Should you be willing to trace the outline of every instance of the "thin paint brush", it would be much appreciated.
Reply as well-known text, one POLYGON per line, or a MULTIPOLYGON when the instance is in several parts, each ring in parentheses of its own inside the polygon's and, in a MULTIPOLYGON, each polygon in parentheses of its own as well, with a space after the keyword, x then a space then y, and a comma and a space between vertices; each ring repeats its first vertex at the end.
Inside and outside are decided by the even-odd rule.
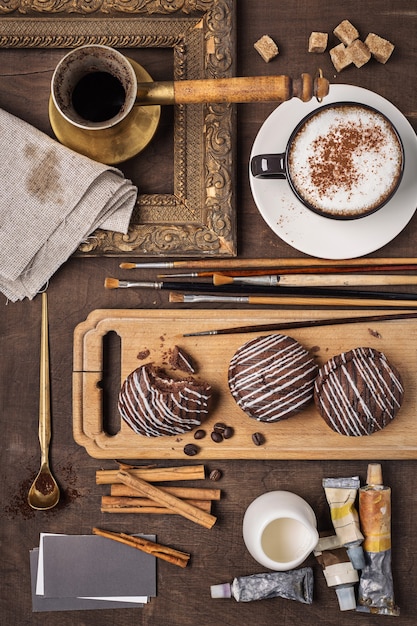
POLYGON ((404 300, 394 301, 390 300, 364 299, 360 298, 356 299, 351 298, 325 297, 320 298, 305 296, 294 297, 290 296, 236 296, 201 294, 183 294, 176 292, 171 292, 169 298, 169 302, 198 303, 246 304, 255 305, 272 305, 278 308, 289 306, 308 306, 312 307, 321 306, 327 306, 332 307, 339 306, 348 307, 387 308, 391 307, 400 308, 413 308, 417 307, 417 302, 404 300))
POLYGON ((303 320, 262 324, 257 324, 210 330, 184 333, 182 337, 205 336, 219 335, 223 334, 254 333, 277 331, 281 331, 291 329, 320 327, 325 326, 375 322, 414 319, 417 317, 417 312, 410 312, 406 313, 400 313, 380 314, 350 317, 331 318, 303 320))
POLYGON ((106 289, 129 288, 145 288, 157 290, 184 291, 194 291, 206 293, 241 294, 270 294, 278 295, 282 297, 293 296, 329 297, 354 298, 359 298, 375 299, 417 301, 417 294, 411 293, 407 293, 372 291, 365 291, 333 288, 329 287, 303 287, 299 286, 289 287, 266 287, 258 285, 224 285, 220 287, 215 287, 209 283, 197 283, 153 281, 125 281, 114 278, 106 278, 104 285, 106 289))
POLYGON ((158 274, 157 278, 161 279, 166 278, 184 278, 211 277, 215 274, 231 276, 231 277, 248 276, 261 276, 271 274, 283 275, 302 274, 343 274, 371 272, 373 273, 384 272, 417 271, 417 264, 405 264, 403 265, 371 265, 361 266, 357 265, 335 266, 312 265, 308 267, 286 267, 272 268, 234 269, 226 269, 216 272, 212 270, 195 271, 186 273, 166 274, 158 274))
POLYGON ((220 286, 229 284, 260 285, 271 287, 278 286, 350 286, 413 285, 417 285, 417 276, 413 275, 359 274, 333 274, 329 275, 325 274, 301 274, 281 275, 269 274, 254 276, 230 276, 218 273, 214 273, 212 277, 214 286, 220 286))
MULTIPOLYGON (((276 259, 254 258, 250 259, 234 258, 230 259, 207 259, 180 261, 144 262, 123 262, 118 266, 122 269, 167 269, 180 268, 193 269, 244 268, 252 268, 307 267, 313 265, 337 266, 342 265, 346 266, 347 260, 331 260, 304 258, 282 258, 276 259)), ((403 258, 363 258, 349 260, 348 264, 352 266, 371 266, 384 264, 389 266, 409 264, 417 265, 417 258, 409 257, 403 258)))

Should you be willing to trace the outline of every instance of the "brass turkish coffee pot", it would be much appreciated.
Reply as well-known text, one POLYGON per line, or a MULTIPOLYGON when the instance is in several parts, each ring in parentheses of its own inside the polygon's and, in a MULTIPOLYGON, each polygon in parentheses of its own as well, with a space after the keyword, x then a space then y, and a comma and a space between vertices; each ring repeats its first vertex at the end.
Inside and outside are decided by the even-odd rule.
POLYGON ((282 102, 295 97, 308 102, 313 96, 320 100, 328 94, 329 83, 320 73, 314 78, 304 73, 296 80, 284 75, 276 76, 242 77, 155 82, 142 66, 110 47, 99 45, 89 45, 76 48, 63 57, 55 70, 52 78, 49 111, 50 122, 56 136, 61 143, 80 153, 107 164, 117 164, 134 156, 143 150, 154 136, 160 119, 161 105, 207 103, 237 103, 269 101, 282 102), (82 81, 100 73, 113 76, 123 88, 124 97, 115 116, 98 121, 84 118, 75 107, 73 98, 74 92, 82 81))

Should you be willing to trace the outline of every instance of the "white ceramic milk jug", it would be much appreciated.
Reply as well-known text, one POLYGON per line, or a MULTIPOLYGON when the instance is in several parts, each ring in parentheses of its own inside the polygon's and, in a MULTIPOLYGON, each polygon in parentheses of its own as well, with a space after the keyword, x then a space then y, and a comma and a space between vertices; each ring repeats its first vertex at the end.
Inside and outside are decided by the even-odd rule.
POLYGON ((317 521, 313 510, 307 502, 299 496, 289 491, 273 491, 262 494, 250 504, 245 513, 243 523, 243 538, 249 552, 258 563, 272 570, 279 571, 286 571, 299 566, 316 546, 319 538, 317 530, 317 521))

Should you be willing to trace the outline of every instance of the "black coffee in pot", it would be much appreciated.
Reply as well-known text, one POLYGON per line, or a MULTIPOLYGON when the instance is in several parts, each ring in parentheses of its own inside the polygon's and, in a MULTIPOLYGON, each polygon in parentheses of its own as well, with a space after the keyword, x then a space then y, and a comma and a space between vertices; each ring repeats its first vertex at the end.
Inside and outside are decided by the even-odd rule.
POLYGON ((81 78, 74 88, 72 96, 72 104, 77 113, 84 119, 91 122, 103 122, 112 118, 119 113, 124 103, 126 94, 122 83, 114 76, 108 72, 100 71, 96 71, 87 74, 81 78))

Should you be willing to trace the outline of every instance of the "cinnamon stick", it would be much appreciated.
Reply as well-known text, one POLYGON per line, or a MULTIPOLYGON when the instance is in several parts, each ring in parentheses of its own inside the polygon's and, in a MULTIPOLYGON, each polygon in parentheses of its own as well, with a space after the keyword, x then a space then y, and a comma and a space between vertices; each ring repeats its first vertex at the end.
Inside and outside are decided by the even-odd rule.
POLYGON ((218 519, 214 516, 205 512, 190 504, 185 502, 173 495, 163 491, 159 488, 134 475, 126 471, 119 471, 117 474, 117 480, 135 489, 140 493, 171 509, 175 512, 207 528, 211 528, 218 519))
MULTIPOLYGON (((142 497, 106 496, 102 496, 101 503, 102 507, 115 508, 147 507, 166 508, 165 506, 156 502, 150 498, 142 497)), ((188 499, 181 498, 183 501, 191 504, 201 509, 206 510, 211 507, 210 500, 188 499)))
MULTIPOLYGON (((137 496, 102 496, 101 500, 102 504, 112 506, 130 506, 134 505, 141 506, 165 506, 147 497, 142 497, 137 494, 137 496)), ((184 501, 188 502, 193 503, 198 507, 197 503, 202 502, 209 502, 209 500, 205 500, 181 498, 184 501)))
MULTIPOLYGON (((143 514, 172 515, 179 514, 172 509, 153 503, 152 505, 128 506, 101 505, 101 513, 138 514, 143 514)), ((193 501, 193 504, 198 508, 207 513, 211 513, 211 501, 193 501)))
MULTIPOLYGON (((129 473, 133 476, 142 478, 148 482, 187 480, 196 480, 205 478, 205 470, 203 465, 198 465, 194 466, 182 466, 159 468, 145 468, 129 469, 129 473)), ((118 482, 117 476, 120 470, 98 470, 96 473, 96 484, 110 484, 118 482)))
MULTIPOLYGON (((221 496, 221 490, 213 488, 176 487, 166 486, 159 486, 160 489, 180 498, 187 499, 210 500, 220 500, 221 496)), ((137 491, 121 483, 116 483, 111 485, 110 490, 110 496, 121 497, 137 497, 137 491)))
POLYGON ((191 556, 187 553, 176 550, 168 546, 165 546, 140 537, 136 537, 123 533, 113 533, 115 532, 101 530, 97 528, 92 529, 93 534, 117 541, 118 542, 140 550, 146 553, 162 559, 176 565, 185 568, 191 556))

